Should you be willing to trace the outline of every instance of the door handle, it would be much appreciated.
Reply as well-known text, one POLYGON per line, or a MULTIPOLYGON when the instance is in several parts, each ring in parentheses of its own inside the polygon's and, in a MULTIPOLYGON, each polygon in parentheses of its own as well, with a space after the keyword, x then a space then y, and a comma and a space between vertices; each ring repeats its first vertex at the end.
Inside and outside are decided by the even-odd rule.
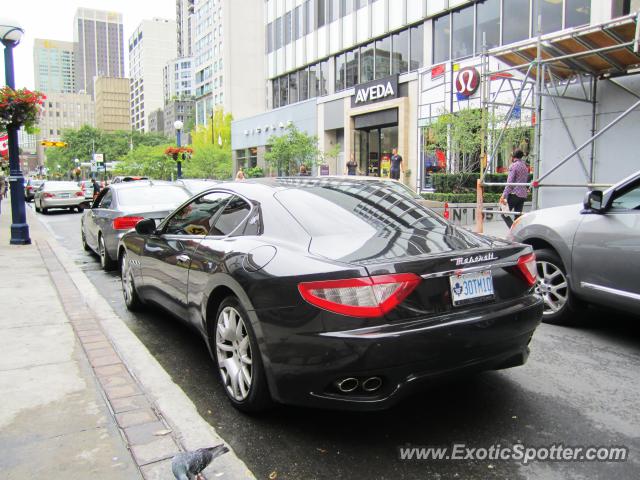
POLYGON ((182 266, 188 266, 190 263, 191 259, 188 255, 184 254, 183 254, 176 256, 176 261, 177 265, 182 266))

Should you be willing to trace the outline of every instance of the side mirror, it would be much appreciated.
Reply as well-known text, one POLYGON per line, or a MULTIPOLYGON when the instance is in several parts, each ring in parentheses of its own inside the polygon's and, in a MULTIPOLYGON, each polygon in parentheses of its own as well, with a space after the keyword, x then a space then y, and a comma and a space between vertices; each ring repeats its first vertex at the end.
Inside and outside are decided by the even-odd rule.
POLYGON ((599 213, 603 211, 603 192, 598 190, 594 190, 586 193, 585 198, 583 203, 584 209, 590 211, 594 212, 599 213))
POLYGON ((144 235, 150 235, 156 232, 156 224, 154 219, 145 219, 138 222, 135 227, 135 231, 139 234, 144 235))

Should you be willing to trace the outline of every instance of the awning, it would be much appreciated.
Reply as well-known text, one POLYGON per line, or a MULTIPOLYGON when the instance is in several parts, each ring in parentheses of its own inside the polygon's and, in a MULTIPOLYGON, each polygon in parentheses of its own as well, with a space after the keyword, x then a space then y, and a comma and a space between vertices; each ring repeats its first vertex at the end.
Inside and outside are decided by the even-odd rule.
MULTIPOLYGON (((638 22, 640 12, 599 24, 567 29, 541 36, 540 42, 541 50, 541 61, 556 78, 565 79, 580 73, 598 77, 623 75, 640 68, 640 30, 638 22)), ((525 41, 489 50, 488 54, 525 74, 529 71, 529 77, 536 78, 536 67, 529 69, 529 65, 537 59, 538 38, 532 38, 525 41)))

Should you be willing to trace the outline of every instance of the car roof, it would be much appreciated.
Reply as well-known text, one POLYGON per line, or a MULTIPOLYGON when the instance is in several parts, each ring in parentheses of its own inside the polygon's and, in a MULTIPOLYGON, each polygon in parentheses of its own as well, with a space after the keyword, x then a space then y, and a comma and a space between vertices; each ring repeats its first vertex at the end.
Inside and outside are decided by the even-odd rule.
POLYGON ((131 188, 138 188, 146 186, 148 187, 159 186, 173 186, 179 188, 184 188, 179 185, 168 181, 148 180, 140 180, 133 182, 125 182, 111 183, 106 187, 112 189, 119 190, 131 188))

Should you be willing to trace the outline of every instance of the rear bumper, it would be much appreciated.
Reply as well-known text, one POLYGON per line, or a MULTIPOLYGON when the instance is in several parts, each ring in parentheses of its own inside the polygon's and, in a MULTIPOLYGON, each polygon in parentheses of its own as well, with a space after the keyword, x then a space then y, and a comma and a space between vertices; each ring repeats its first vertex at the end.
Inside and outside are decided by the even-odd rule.
POLYGON ((340 409, 363 410, 379 410, 388 408, 416 390, 441 378, 481 371, 507 368, 524 364, 529 354, 528 344, 542 317, 542 300, 533 294, 498 307, 494 305, 472 315, 457 313, 389 325, 348 331, 289 336, 277 342, 267 341, 267 352, 279 352, 265 360, 272 397, 283 403, 340 409), (365 392, 361 386, 349 393, 340 392, 335 385, 339 379, 356 378, 360 384, 369 377, 380 377, 383 385, 374 392, 365 392))

